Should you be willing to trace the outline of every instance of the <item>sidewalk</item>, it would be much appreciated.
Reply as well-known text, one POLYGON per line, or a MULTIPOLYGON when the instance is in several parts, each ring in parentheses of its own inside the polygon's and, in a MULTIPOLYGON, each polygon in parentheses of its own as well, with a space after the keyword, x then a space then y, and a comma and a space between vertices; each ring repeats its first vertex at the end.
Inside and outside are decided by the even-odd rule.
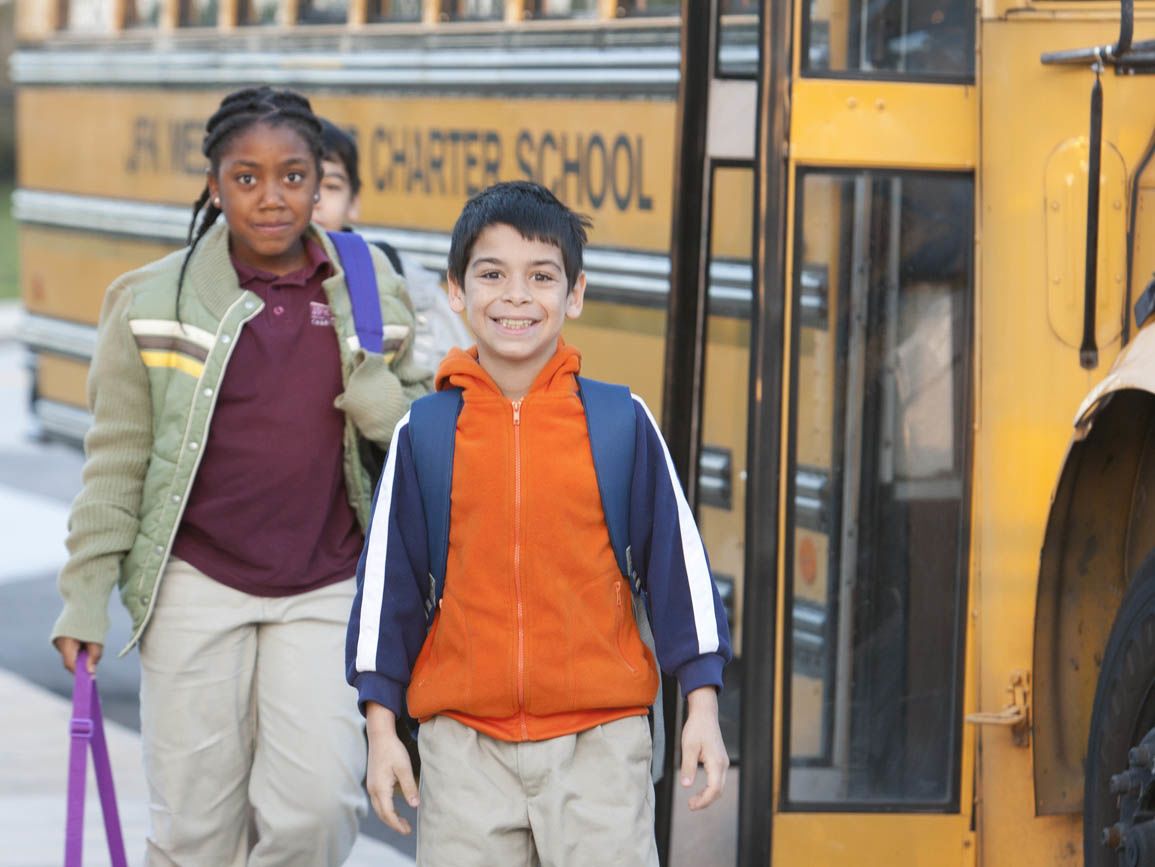
MULTIPOLYGON (((69 743, 68 726, 71 708, 68 702, 6 671, 0 670, 0 833, 0 867, 59 867, 63 860, 66 781, 69 743)), ((139 738, 132 730, 106 720, 106 732, 130 865, 141 865, 147 824, 147 798, 140 757, 139 738)), ((85 820, 85 867, 105 867, 109 864, 100 807, 89 761, 89 781, 85 820)), ((413 861, 385 844, 361 835, 347 863, 348 867, 411 867, 413 861)))

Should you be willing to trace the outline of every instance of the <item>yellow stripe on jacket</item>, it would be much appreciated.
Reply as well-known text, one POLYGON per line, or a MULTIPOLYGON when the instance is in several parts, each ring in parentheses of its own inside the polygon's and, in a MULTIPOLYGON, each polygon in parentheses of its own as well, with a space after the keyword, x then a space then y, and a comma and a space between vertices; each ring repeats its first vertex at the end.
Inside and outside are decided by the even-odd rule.
POLYGON ((185 355, 174 351, 142 350, 140 355, 146 367, 157 367, 174 368, 195 378, 200 378, 204 370, 204 364, 185 355))

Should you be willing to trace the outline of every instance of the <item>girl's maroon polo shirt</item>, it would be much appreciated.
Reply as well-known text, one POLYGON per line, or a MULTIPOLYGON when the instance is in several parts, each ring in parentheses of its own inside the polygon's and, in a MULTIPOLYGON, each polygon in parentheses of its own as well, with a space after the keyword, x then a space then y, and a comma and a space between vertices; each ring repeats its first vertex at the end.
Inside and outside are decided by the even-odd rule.
POLYGON ((307 266, 280 277, 232 260, 241 286, 262 298, 266 306, 242 328, 217 396, 217 402, 202 458, 173 547, 173 554, 221 583, 252 595, 276 597, 303 593, 354 576, 363 538, 347 496, 343 470, 344 415, 332 405, 343 388, 338 340, 322 283, 333 271, 321 245, 306 238, 307 266))

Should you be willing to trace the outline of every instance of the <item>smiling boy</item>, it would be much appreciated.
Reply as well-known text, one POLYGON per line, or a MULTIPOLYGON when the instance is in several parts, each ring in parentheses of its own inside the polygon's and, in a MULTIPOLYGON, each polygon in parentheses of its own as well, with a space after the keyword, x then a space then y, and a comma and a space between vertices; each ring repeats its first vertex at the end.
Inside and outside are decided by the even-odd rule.
MULTIPOLYGON (((418 812, 418 862, 423 865, 572 864, 656 865, 650 735, 646 714, 659 684, 654 657, 641 638, 607 530, 577 378, 581 354, 559 338, 565 320, 581 315, 586 285, 581 261, 587 222, 567 209, 546 189, 525 181, 494 185, 468 202, 453 231, 449 261, 449 301, 465 317, 477 341, 472 351, 452 351, 436 374, 438 390, 460 389, 463 401, 455 436, 449 545, 443 592, 427 635, 424 604, 429 584, 427 533, 407 415, 397 426, 360 567, 347 645, 347 671, 367 718, 369 738, 368 787, 375 809, 387 824, 408 834, 392 803, 396 785, 418 812), (405 698, 409 713, 420 720, 421 787, 419 798, 408 755, 393 728, 405 698)), ((690 787, 698 764, 706 770, 706 787, 689 800, 692 810, 710 805, 722 792, 728 760, 718 727, 717 693, 730 652, 726 622, 699 536, 656 425, 641 399, 634 397, 636 441, 629 516, 631 549, 645 581, 661 668, 677 676, 689 708, 682 734, 681 785, 690 787)))

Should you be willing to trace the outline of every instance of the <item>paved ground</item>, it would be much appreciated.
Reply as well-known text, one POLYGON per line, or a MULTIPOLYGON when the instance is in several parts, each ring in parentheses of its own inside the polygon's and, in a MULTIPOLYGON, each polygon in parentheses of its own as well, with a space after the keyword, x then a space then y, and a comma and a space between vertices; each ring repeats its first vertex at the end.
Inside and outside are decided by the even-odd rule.
MULTIPOLYGON (((18 315, 14 305, 0 303, 0 770, 0 867, 48 867, 62 862, 71 678, 60 666, 46 639, 58 607, 54 576, 63 561, 68 505, 80 486, 81 456, 69 447, 32 442, 28 439, 26 355, 13 338, 18 315)), ((130 864, 141 864, 147 817, 146 799, 139 751, 136 656, 117 659, 113 652, 100 665, 99 682, 130 864)), ((412 864, 412 837, 388 845, 377 838, 390 836, 374 817, 367 820, 349 863, 353 867, 401 867, 412 864)), ((108 864, 97 797, 91 789, 85 823, 85 864, 92 867, 108 864)), ((119 606, 113 604, 109 647, 121 648, 128 639, 128 622, 119 606)))

